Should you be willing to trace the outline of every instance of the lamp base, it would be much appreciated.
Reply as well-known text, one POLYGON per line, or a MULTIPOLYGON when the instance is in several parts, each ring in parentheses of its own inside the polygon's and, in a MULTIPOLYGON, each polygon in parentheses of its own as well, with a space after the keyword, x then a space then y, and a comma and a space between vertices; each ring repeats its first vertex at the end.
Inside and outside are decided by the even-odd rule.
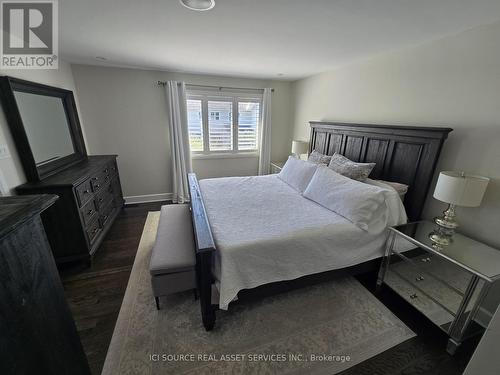
POLYGON ((455 219, 456 215, 455 210, 456 205, 450 204, 447 210, 443 212, 443 216, 434 218, 434 222, 439 226, 434 231, 429 234, 429 239, 435 244, 437 249, 450 245, 453 241, 453 237, 454 231, 459 225, 455 219))
POLYGON ((457 221, 455 220, 456 216, 455 210, 456 206, 453 204, 449 204, 449 205, 448 209, 443 212, 443 216, 434 218, 434 222, 440 226, 441 227, 452 230, 456 229, 459 225, 457 221))

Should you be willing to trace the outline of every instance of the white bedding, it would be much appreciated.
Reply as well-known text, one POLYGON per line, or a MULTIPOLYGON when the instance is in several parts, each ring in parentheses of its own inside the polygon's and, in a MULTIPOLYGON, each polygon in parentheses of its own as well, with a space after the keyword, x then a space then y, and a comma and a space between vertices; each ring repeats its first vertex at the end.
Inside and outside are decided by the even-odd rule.
POLYGON ((373 259, 383 254, 383 247, 387 234, 386 229, 377 234, 371 234, 361 229, 343 217, 305 198, 275 175, 266 176, 235 177, 200 180, 200 187, 217 249, 214 273, 219 283, 220 302, 219 307, 225 310, 240 290, 278 281, 289 280, 306 275, 347 267, 373 259))

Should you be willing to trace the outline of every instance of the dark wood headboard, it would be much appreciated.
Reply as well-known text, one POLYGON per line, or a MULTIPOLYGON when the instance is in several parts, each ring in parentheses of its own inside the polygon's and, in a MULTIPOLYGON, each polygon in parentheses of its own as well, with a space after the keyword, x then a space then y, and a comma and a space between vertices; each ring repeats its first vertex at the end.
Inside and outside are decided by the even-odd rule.
POLYGON ((315 150, 323 154, 332 155, 336 152, 358 162, 374 162, 376 165, 369 178, 403 183, 410 186, 404 201, 409 220, 420 220, 423 207, 443 144, 452 128, 400 126, 325 122, 310 122, 311 129, 310 142, 310 151, 315 150))

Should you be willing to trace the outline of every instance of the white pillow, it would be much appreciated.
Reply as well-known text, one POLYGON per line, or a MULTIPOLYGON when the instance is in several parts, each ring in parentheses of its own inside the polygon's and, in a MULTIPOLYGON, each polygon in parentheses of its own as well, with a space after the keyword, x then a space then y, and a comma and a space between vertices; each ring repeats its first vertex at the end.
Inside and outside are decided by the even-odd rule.
POLYGON ((299 192, 303 193, 309 183, 317 168, 317 164, 302 160, 296 158, 290 155, 288 159, 278 175, 279 178, 299 192))
POLYGON ((396 190, 402 200, 404 201, 405 194, 407 193, 409 186, 405 184, 395 182, 380 180, 376 180, 374 181, 379 182, 389 186, 396 190))
POLYGON ((375 234, 381 233, 386 227, 388 220, 388 210, 385 201, 384 189, 357 181, 341 175, 327 167, 319 166, 304 193, 303 196, 344 217, 362 229, 375 234))
POLYGON ((365 182, 366 183, 373 186, 377 186, 384 189, 384 193, 386 198, 386 204, 388 208, 389 212, 389 219, 387 225, 391 226, 403 224, 407 222, 407 217, 404 205, 403 204, 403 198, 399 192, 391 185, 385 181, 379 180, 373 180, 368 178, 365 182))

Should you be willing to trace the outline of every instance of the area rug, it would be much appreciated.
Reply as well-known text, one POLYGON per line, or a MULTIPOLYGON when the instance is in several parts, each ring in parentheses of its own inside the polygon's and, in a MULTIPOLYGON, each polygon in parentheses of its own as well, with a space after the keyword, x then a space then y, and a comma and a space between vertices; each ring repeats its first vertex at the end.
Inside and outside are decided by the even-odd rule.
POLYGON ((406 326, 358 282, 354 278, 346 277, 272 296, 256 301, 242 301, 225 311, 218 311, 216 325, 213 331, 206 333, 201 322, 199 301, 195 301, 192 292, 176 294, 161 300, 162 309, 157 312, 151 289, 148 266, 159 218, 159 212, 149 212, 124 299, 103 369, 102 375, 150 374, 335 374, 378 354, 414 336, 413 332, 406 326))

